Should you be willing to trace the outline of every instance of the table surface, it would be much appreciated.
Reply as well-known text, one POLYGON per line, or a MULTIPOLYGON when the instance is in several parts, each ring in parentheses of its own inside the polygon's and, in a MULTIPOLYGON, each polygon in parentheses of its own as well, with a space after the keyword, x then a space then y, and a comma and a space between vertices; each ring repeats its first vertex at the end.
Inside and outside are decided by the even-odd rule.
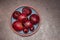
POLYGON ((60 0, 0 0, 0 40, 60 40, 60 0), (21 6, 29 6, 33 8, 38 12, 41 19, 39 26, 40 28, 38 31, 38 32, 31 36, 27 37, 22 37, 18 35, 11 30, 11 16, 14 11, 19 7, 21 6))

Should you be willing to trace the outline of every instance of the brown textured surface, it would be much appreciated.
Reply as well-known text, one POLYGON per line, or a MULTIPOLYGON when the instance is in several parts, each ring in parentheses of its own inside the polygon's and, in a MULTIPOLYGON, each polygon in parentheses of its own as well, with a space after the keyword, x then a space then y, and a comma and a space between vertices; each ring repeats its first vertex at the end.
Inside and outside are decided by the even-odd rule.
POLYGON ((0 40, 60 40, 60 0, 0 0, 0 40), (11 19, 11 15, 14 11, 15 9, 21 6, 24 5, 30 6, 36 9, 39 14, 41 18, 41 24, 39 25, 40 27, 39 31, 35 34, 33 36, 27 37, 22 37, 16 34, 12 31, 10 27, 11 27, 10 23, 11 19))

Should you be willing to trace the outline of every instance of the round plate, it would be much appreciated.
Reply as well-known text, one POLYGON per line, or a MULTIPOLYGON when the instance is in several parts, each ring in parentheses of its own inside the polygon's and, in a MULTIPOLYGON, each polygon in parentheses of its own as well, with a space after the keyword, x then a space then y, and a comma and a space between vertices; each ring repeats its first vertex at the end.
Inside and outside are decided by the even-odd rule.
MULTIPOLYGON (((19 35, 24 37, 31 36, 31 35, 36 33, 38 31, 39 27, 39 23, 38 23, 34 25, 33 24, 34 30, 35 31, 30 31, 29 29, 29 32, 27 34, 22 31, 24 30, 20 31, 15 31, 13 27, 12 26, 13 31, 19 35)), ((33 14, 37 14, 39 16, 35 9, 34 9, 30 7, 28 8, 30 8, 32 12, 31 15, 28 16, 28 18, 33 14)), ((22 13, 22 9, 25 7, 28 7, 26 6, 22 6, 18 8, 14 11, 18 11, 22 13)), ((17 20, 12 17, 14 16, 11 16, 11 25, 17 20)))

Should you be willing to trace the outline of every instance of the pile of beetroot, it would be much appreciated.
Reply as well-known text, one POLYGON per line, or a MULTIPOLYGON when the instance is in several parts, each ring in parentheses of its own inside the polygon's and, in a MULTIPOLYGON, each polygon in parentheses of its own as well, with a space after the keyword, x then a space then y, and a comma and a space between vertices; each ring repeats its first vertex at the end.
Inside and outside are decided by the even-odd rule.
POLYGON ((28 7, 24 7, 22 10, 22 13, 18 11, 15 11, 12 16, 13 16, 14 20, 15 18, 16 20, 12 25, 13 29, 17 31, 22 31, 22 29, 24 33, 28 33, 30 31, 28 30, 33 31, 34 31, 34 24, 35 26, 38 22, 39 23, 40 18, 39 17, 37 14, 32 14, 32 10, 28 7), (29 18, 27 17, 30 16, 29 18))

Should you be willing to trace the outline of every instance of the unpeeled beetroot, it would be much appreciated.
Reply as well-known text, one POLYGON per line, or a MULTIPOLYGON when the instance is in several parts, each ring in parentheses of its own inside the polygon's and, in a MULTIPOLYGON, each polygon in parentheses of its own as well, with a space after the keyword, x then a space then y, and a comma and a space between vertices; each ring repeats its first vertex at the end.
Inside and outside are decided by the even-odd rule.
POLYGON ((32 27, 31 26, 30 31, 34 31, 34 27, 32 27))
POLYGON ((29 7, 25 7, 22 9, 22 13, 26 14, 27 16, 31 14, 32 12, 32 11, 29 7))
POLYGON ((26 15, 22 13, 22 14, 18 16, 18 20, 21 22, 26 18, 28 17, 26 15))
POLYGON ((40 19, 38 15, 34 14, 33 13, 30 17, 30 22, 31 20, 32 24, 36 24, 39 23, 40 19))
POLYGON ((12 16, 13 16, 14 20, 15 18, 16 20, 21 13, 19 11, 15 11, 12 16))
POLYGON ((29 31, 29 29, 25 27, 24 27, 23 31, 24 33, 28 33, 29 31))
POLYGON ((19 31, 23 30, 23 26, 21 22, 17 21, 15 21, 12 25, 14 29, 14 30, 19 31))
POLYGON ((26 28, 30 28, 34 26, 33 25, 30 21, 31 20, 25 20, 23 24, 26 28))

